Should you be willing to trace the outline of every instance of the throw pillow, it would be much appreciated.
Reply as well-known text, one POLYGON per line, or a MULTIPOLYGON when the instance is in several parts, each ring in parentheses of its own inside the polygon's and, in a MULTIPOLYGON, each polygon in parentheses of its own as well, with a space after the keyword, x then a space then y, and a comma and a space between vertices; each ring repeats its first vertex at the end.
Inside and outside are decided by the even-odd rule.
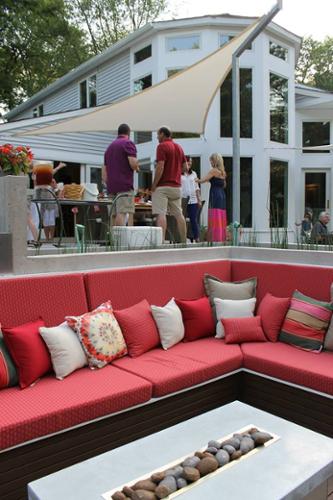
POLYGON ((289 308, 290 302, 290 298, 279 298, 267 293, 264 297, 260 303, 257 313, 261 317, 262 327, 267 338, 269 340, 272 342, 277 342, 278 338, 283 322, 289 308))
POLYGON ((50 356, 46 346, 39 333, 39 328, 46 326, 44 322, 41 318, 35 321, 11 328, 2 328, 4 340, 18 371, 19 384, 21 388, 28 387, 41 377, 52 370, 52 366, 50 356))
POLYGON ((148 301, 144 299, 140 302, 130 307, 120 310, 114 312, 115 316, 118 321, 126 342, 129 356, 133 357, 137 357, 150 350, 160 345, 160 339, 156 325, 152 315, 151 309, 148 301))
POLYGON ((224 330, 223 325, 221 321, 222 318, 234 318, 249 317, 253 316, 255 308, 256 302, 256 298, 252 298, 243 300, 223 300, 218 298, 214 298, 214 302, 216 310, 217 321, 216 328, 216 338, 224 338, 224 330))
POLYGON ((217 320, 214 302, 214 298, 230 300, 244 300, 256 297, 257 277, 250 278, 246 280, 234 282, 227 282, 223 281, 218 278, 208 274, 204 274, 204 281, 205 293, 209 298, 211 306, 212 307, 214 316, 217 320))
POLYGON ((292 297, 290 306, 280 332, 279 339, 281 341, 295 346, 307 350, 320 352, 323 346, 325 334, 332 316, 332 304, 316 300, 306 296, 296 290, 292 297))
MULTIPOLYGON (((332 316, 327 332, 325 336, 324 343, 324 349, 326 350, 333 351, 333 316, 332 316)), ((332 283, 330 292, 331 298, 331 302, 333 302, 333 285, 332 283)))
POLYGON ((87 356, 89 368, 102 368, 115 359, 119 358, 127 354, 127 347, 120 327, 113 312, 111 302, 104 303, 94 310, 77 317, 66 317, 67 324, 75 331, 87 356))
POLYGON ((184 337, 185 330, 182 318, 182 314, 173 297, 164 307, 160 307, 152 305, 151 306, 152 313, 157 326, 161 342, 163 349, 167 350, 174 345, 181 341, 184 337))
POLYGON ((17 385, 18 383, 18 377, 16 369, 13 361, 5 344, 1 330, 0 331, 0 389, 17 385))
POLYGON ((225 344, 239 344, 245 342, 266 342, 267 340, 264 334, 261 324, 261 319, 259 315, 254 317, 244 318, 227 318, 220 320, 222 321, 225 333, 225 344))
POLYGON ((203 297, 195 300, 175 300, 181 310, 185 329, 184 341, 193 341, 200 338, 211 336, 213 335, 215 329, 215 325, 209 301, 207 297, 203 297))
POLYGON ((54 371, 58 379, 62 379, 74 371, 87 365, 87 358, 79 340, 73 329, 68 326, 66 321, 58 326, 49 328, 43 327, 39 329, 41 335, 49 350, 54 371))

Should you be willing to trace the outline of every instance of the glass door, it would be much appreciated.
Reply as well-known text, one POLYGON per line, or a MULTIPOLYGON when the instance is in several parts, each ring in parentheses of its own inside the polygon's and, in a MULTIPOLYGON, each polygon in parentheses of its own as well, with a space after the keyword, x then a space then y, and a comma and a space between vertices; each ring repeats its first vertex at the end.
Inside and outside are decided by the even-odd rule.
POLYGON ((313 211, 313 222, 317 222, 320 212, 325 211, 330 211, 330 171, 306 170, 304 173, 305 188, 304 189, 304 209, 309 208, 313 211))

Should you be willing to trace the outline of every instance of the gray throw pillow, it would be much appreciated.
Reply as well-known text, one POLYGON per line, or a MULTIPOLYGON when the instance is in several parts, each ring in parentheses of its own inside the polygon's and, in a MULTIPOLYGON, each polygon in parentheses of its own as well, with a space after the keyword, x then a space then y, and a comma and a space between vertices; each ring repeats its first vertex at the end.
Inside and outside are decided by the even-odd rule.
POLYGON ((215 320, 217 321, 215 309, 214 298, 218 298, 224 300, 244 300, 256 297, 257 279, 258 278, 254 277, 242 281, 230 282, 223 281, 218 278, 208 274, 204 274, 204 282, 205 292, 208 297, 209 298, 215 320))
MULTIPOLYGON (((333 316, 332 316, 327 332, 325 336, 324 343, 324 349, 326 350, 333 351, 333 316)), ((333 284, 332 282, 331 287, 330 293, 331 297, 331 302, 333 302, 333 284)))

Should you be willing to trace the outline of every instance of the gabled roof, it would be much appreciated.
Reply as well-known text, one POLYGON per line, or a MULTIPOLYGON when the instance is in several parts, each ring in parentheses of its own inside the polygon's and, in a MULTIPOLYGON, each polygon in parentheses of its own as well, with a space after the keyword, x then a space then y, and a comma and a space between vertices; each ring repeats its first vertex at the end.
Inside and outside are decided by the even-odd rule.
MULTIPOLYGON (((69 84, 82 78, 113 58, 121 54, 124 50, 128 50, 134 43, 138 43, 142 39, 146 38, 155 32, 172 29, 188 29, 196 26, 201 27, 217 26, 225 24, 229 27, 245 27, 258 18, 252 17, 227 14, 219 14, 196 17, 157 21, 147 24, 113 45, 100 54, 89 59, 83 63, 38 92, 6 114, 5 119, 10 120, 27 109, 36 105, 41 104, 44 99, 69 84)), ((301 38, 285 29, 277 24, 272 22, 267 29, 286 38, 291 38, 294 43, 300 46, 301 38)))

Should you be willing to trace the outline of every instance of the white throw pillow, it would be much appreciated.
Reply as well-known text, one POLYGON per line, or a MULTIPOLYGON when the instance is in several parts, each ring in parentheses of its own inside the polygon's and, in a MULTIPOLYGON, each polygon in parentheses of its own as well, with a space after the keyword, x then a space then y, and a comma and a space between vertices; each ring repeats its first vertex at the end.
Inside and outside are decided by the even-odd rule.
POLYGON ((58 326, 49 328, 43 327, 39 328, 40 334, 45 342, 50 353, 53 368, 58 379, 62 379, 74 371, 87 365, 87 359, 83 349, 77 336, 73 330, 64 322, 58 326))
POLYGON ((254 313, 256 302, 256 298, 253 298, 241 300, 230 300, 224 299, 214 298, 214 302, 216 310, 216 315, 218 321, 216 325, 216 338, 224 338, 225 334, 222 322, 221 321, 222 318, 233 318, 250 317, 254 315, 254 313))
POLYGON ((152 313, 158 329, 161 342, 163 349, 167 350, 168 349, 182 340, 184 336, 185 331, 180 308, 177 305, 173 297, 164 307, 155 306, 151 306, 152 313))

